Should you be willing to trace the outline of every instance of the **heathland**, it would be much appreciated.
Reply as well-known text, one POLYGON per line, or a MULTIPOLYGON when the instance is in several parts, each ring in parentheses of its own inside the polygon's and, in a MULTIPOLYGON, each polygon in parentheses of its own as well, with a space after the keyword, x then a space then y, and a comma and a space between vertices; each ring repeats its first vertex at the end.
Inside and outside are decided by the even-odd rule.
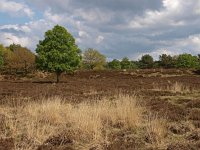
POLYGON ((147 69, 143 70, 123 71, 78 71, 71 75, 62 74, 59 84, 51 81, 55 78, 53 74, 49 73, 37 72, 24 76, 8 75, 1 75, 0 82, 0 149, 5 150, 13 149, 28 150, 38 149, 39 150, 69 150, 83 149, 97 150, 101 149, 106 150, 155 150, 160 149, 165 150, 196 150, 200 149, 200 79, 199 73, 191 70, 169 69, 147 69))

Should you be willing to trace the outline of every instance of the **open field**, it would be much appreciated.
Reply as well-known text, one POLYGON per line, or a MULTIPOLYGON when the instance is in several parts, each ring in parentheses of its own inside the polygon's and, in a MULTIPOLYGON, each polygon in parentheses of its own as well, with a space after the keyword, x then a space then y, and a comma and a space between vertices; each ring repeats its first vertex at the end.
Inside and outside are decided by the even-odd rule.
POLYGON ((52 82, 54 79, 53 75, 38 73, 21 78, 10 76, 1 76, 0 87, 0 135, 2 139, 0 141, 0 149, 30 149, 47 150, 88 149, 95 150, 99 149, 112 150, 125 150, 129 149, 142 150, 196 150, 200 149, 200 74, 187 70, 171 70, 153 69, 151 70, 122 71, 78 72, 73 75, 63 75, 60 83, 56 84, 52 82))

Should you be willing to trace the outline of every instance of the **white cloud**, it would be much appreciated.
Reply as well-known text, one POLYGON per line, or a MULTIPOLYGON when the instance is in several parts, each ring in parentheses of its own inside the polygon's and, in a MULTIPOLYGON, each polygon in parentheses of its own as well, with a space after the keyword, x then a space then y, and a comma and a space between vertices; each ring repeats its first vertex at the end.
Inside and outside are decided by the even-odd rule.
POLYGON ((57 24, 64 26, 75 38, 78 45, 81 49, 89 48, 89 47, 97 49, 110 58, 120 58, 128 55, 131 58, 137 58, 138 55, 149 53, 155 57, 162 53, 166 53, 173 54, 185 52, 196 54, 199 53, 200 45, 200 0, 192 0, 188 1, 178 0, 153 0, 149 1, 145 0, 100 0, 86 1, 79 0, 73 1, 75 0, 28 0, 30 1, 20 0, 14 2, 14 0, 1 0, 0 4, 4 1, 6 3, 0 7, 0 12, 5 12, 20 16, 23 12, 27 16, 31 16, 32 9, 34 6, 34 10, 40 11, 34 15, 32 21, 22 24, 14 24, 0 25, 0 34, 4 35, 6 32, 19 39, 24 38, 21 42, 33 50, 34 50, 38 41, 42 39, 45 32, 57 24), (7 7, 11 4, 16 4, 16 10, 13 6, 7 7), (39 17, 43 18, 38 20, 39 17), (30 40, 24 40, 28 38, 30 40))
POLYGON ((104 23, 109 22, 112 18, 113 16, 114 18, 114 12, 110 11, 105 11, 107 10, 103 11, 98 9, 87 9, 89 10, 81 9, 77 9, 76 12, 76 14, 80 16, 82 18, 88 23, 89 22, 93 24, 104 23))
POLYGON ((11 30, 12 29, 16 31, 29 32, 31 32, 31 30, 28 26, 24 25, 12 24, 7 24, 9 25, 4 25, 0 26, 0 30, 11 30))
POLYGON ((21 44, 21 45, 26 47, 30 45, 31 43, 31 39, 28 37, 20 37, 10 33, 2 33, 4 34, 0 34, 0 42, 1 40, 3 44, 7 46, 14 43, 17 44, 21 44))
POLYGON ((52 14, 51 9, 47 9, 44 13, 45 18, 53 22, 58 23, 62 22, 64 19, 65 18, 61 15, 56 14, 52 14))
POLYGON ((53 27, 53 24, 44 20, 40 19, 42 20, 33 21, 20 25, 19 24, 9 25, 4 25, 0 26, 0 42, 5 45, 7 46, 13 43, 17 44, 21 44, 21 45, 29 48, 33 50, 35 50, 36 45, 38 44, 39 40, 43 39, 44 32, 53 27))
POLYGON ((99 44, 104 40, 104 37, 100 35, 96 38, 96 43, 99 44))
POLYGON ((174 43, 174 46, 170 48, 173 49, 182 50, 183 52, 196 54, 200 53, 200 34, 195 34, 197 35, 191 35, 186 38, 176 40, 174 43))
POLYGON ((163 8, 159 10, 154 11, 150 10, 147 10, 144 15, 145 16, 138 16, 134 17, 134 19, 130 21, 129 26, 132 28, 158 28, 156 27, 161 28, 167 26, 183 26, 192 22, 188 22, 188 19, 192 18, 196 19, 196 15, 200 15, 199 12, 200 0, 192 0, 188 1, 176 0, 163 0, 163 8))
POLYGON ((79 37, 85 38, 89 37, 88 33, 84 31, 79 31, 78 35, 79 33, 79 37))
POLYGON ((8 13, 9 15, 13 16, 17 16, 17 15, 21 16, 25 16, 24 15, 29 17, 33 17, 34 13, 31 8, 29 8, 26 4, 22 3, 18 3, 14 1, 8 0, 1 0, 0 3, 0 12, 8 13))
POLYGON ((0 26, 0 30, 7 29, 13 29, 19 31, 19 29, 18 25, 10 24, 8 25, 6 25, 0 26))

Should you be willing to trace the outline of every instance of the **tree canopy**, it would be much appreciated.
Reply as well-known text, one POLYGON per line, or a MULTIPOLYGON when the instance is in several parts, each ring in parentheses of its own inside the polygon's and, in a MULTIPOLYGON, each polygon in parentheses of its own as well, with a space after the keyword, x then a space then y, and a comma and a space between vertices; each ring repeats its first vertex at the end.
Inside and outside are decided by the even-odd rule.
POLYGON ((176 67, 179 68, 199 68, 200 62, 199 64, 199 60, 197 56, 193 56, 190 54, 182 54, 178 56, 176 62, 176 67))
POLYGON ((174 59, 171 55, 163 54, 159 56, 160 64, 162 67, 167 68, 171 68, 175 66, 175 60, 174 59))
POLYGON ((4 46, 0 45, 0 70, 2 67, 4 62, 3 61, 3 47, 4 46))
POLYGON ((83 64, 85 68, 93 70, 99 70, 103 69, 106 63, 106 57, 97 50, 90 48, 86 50, 83 55, 83 64))
POLYGON ((59 82, 59 77, 63 71, 69 72, 73 71, 78 68, 81 59, 80 50, 76 44, 74 38, 64 27, 57 25, 51 30, 48 30, 45 34, 44 40, 40 41, 36 48, 37 56, 36 64, 39 69, 51 72, 55 72, 57 76, 57 82, 59 82))
POLYGON ((152 68, 154 63, 153 57, 148 54, 142 56, 140 61, 142 66, 142 68, 152 68))
POLYGON ((119 60, 115 59, 110 62, 108 62, 108 68, 111 69, 120 70, 121 68, 121 62, 119 60))
POLYGON ((137 68, 136 64, 132 61, 131 61, 126 57, 124 57, 121 62, 121 69, 133 69, 137 68))
POLYGON ((13 52, 14 51, 12 51, 8 48, 6 48, 2 45, 0 45, 0 50, 1 48, 3 58, 4 66, 7 68, 16 68, 18 58, 17 57, 13 52))
POLYGON ((29 49, 18 44, 12 44, 6 49, 9 49, 11 52, 12 53, 14 54, 16 58, 15 59, 16 62, 15 62, 18 68, 22 68, 27 69, 29 67, 33 66, 35 63, 35 54, 29 50, 29 49))

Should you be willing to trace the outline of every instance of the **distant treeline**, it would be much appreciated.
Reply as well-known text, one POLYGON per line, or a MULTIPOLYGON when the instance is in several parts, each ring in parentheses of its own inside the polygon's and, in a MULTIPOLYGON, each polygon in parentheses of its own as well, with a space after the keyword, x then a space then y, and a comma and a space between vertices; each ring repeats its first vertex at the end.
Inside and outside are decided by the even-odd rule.
POLYGON ((107 68, 112 69, 143 69, 160 68, 164 68, 168 69, 173 68, 180 68, 195 69, 199 69, 200 67, 200 56, 194 56, 190 54, 185 54, 187 53, 183 54, 182 54, 174 56, 163 54, 159 56, 159 60, 157 61, 154 60, 153 57, 148 54, 142 56, 140 60, 136 61, 129 60, 129 59, 125 57, 120 61, 115 59, 110 62, 107 63, 107 68))
MULTIPOLYGON (((154 60, 153 57, 148 54, 142 56, 139 60, 135 61, 134 60, 130 60, 126 57, 121 60, 115 59, 111 61, 107 62, 106 57, 97 50, 90 48, 82 53, 82 60, 79 67, 80 69, 89 70, 101 70, 105 69, 116 70, 127 69, 125 70, 140 69, 163 68, 180 68, 195 69, 199 69, 200 67, 200 55, 196 56, 194 56, 190 54, 182 54, 174 56, 163 54, 159 56, 159 60, 157 61, 154 60)), ((26 73, 35 71, 36 69, 35 61, 37 56, 27 48, 17 44, 12 44, 8 47, 4 47, 3 45, 0 45, 0 66, 1 72, 8 73, 6 74, 15 73, 26 73)))
POLYGON ((106 62, 106 57, 98 52, 98 51, 93 49, 89 49, 83 53, 83 55, 82 68, 95 70, 102 69, 108 69, 117 70, 124 69, 128 70, 137 69, 143 69, 160 68, 164 68, 168 69, 173 68, 180 68, 195 69, 199 69, 200 67, 200 55, 196 56, 194 56, 190 54, 182 54, 174 56, 169 55, 165 54, 160 55, 158 61, 154 60, 152 56, 148 54, 142 56, 139 60, 135 61, 133 60, 129 60, 128 57, 123 58, 122 60, 114 59, 110 62, 106 62))
POLYGON ((23 73, 27 73, 32 71, 35 70, 35 61, 36 55, 27 48, 17 44, 13 44, 8 47, 4 47, 4 46, 0 44, 0 66, 1 72, 3 72, 8 74, 23 73))

